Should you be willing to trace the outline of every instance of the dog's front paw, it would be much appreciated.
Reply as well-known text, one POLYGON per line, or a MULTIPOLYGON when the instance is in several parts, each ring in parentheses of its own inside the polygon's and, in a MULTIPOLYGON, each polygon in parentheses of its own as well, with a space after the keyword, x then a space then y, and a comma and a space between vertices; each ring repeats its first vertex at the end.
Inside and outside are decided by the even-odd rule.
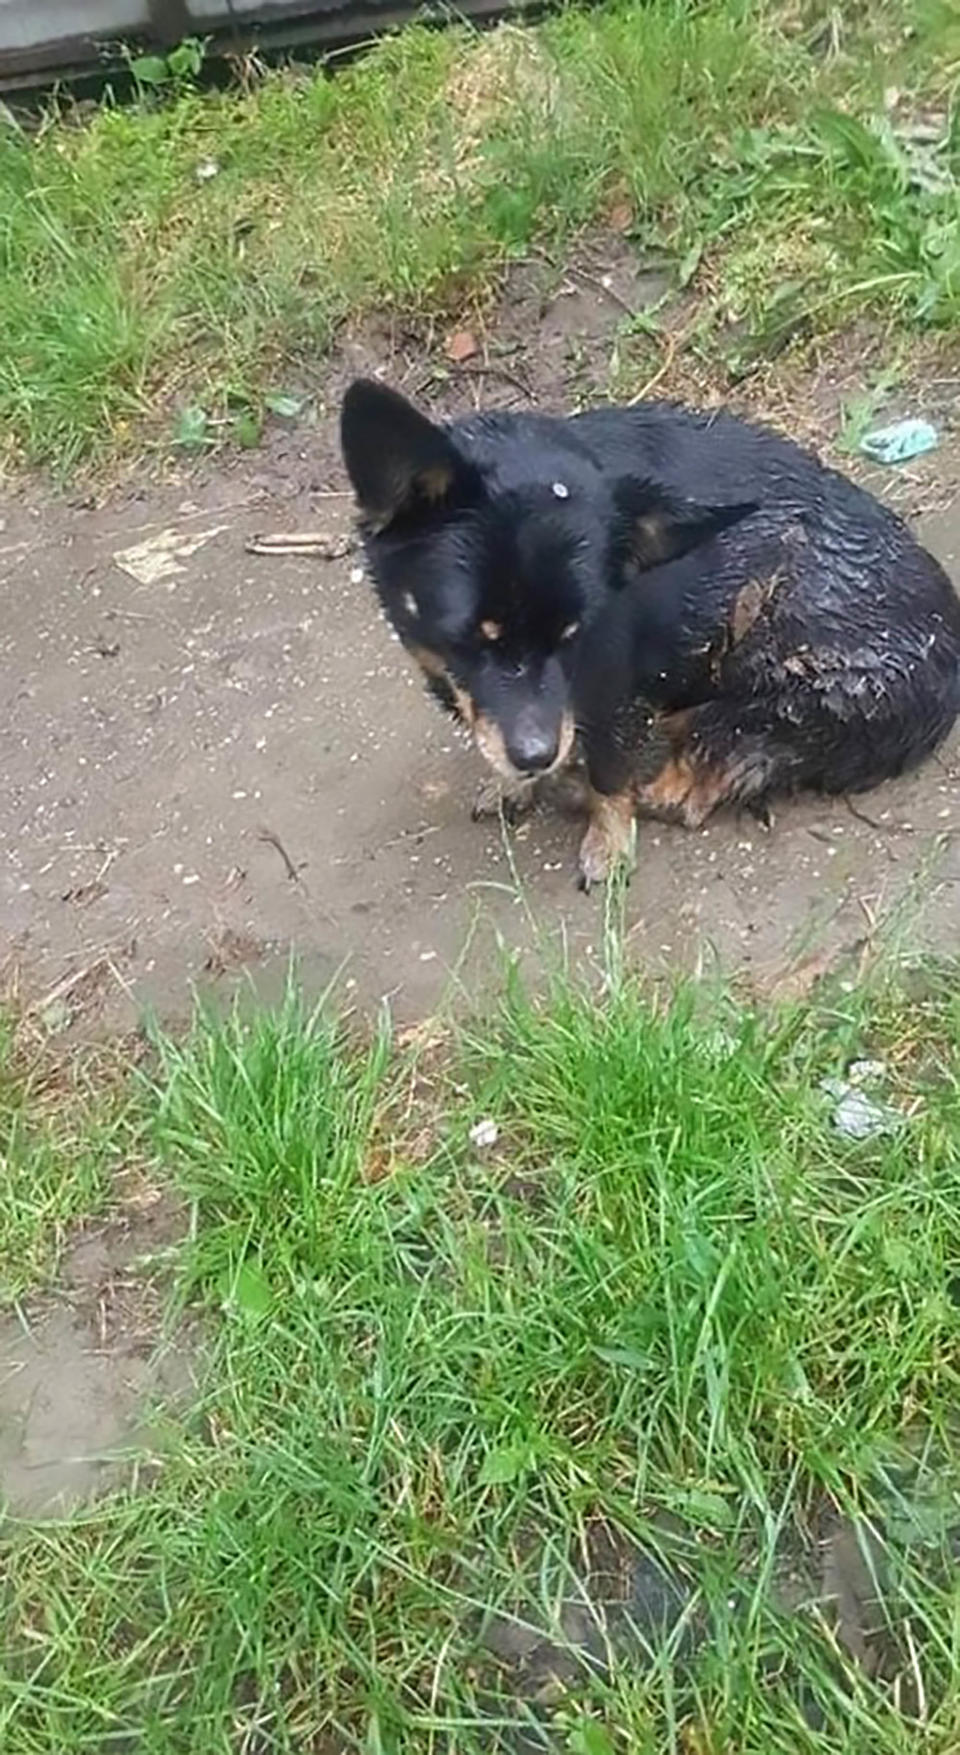
POLYGON ((624 794, 610 797, 595 796, 589 826, 580 846, 578 862, 578 883, 581 890, 588 892, 593 885, 607 881, 617 872, 631 870, 634 862, 636 835, 633 801, 631 795, 624 794))
POLYGON ((503 817, 510 824, 518 823, 532 808, 535 802, 535 783, 531 781, 510 782, 492 774, 480 782, 475 795, 471 813, 474 821, 503 817))

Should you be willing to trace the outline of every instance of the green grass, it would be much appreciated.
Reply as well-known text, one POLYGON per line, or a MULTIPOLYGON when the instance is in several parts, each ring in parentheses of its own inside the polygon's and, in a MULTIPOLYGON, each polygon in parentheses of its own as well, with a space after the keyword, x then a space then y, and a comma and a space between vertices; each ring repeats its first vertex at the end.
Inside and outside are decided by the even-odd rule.
POLYGON ((123 1102, 114 1080, 103 1083, 104 1066, 78 1062, 66 1069, 44 1049, 25 1046, 9 1020, 0 1015, 0 1310, 49 1280, 55 1272, 63 1240, 71 1225, 99 1211, 106 1199, 122 1152, 123 1102))
POLYGON ((669 252, 685 277, 700 263, 705 325, 741 320, 758 345, 799 325, 823 330, 867 309, 907 325, 950 324, 960 312, 959 138, 953 101, 960 51, 950 14, 902 0, 857 9, 799 8, 741 0, 626 0, 596 9, 567 11, 530 31, 407 30, 337 74, 272 72, 250 93, 202 94, 188 85, 130 108, 104 106, 88 121, 63 110, 31 137, 0 123, 0 422, 10 460, 67 469, 172 437, 200 446, 225 435, 255 443, 264 411, 308 377, 342 321, 386 305, 409 311, 455 307, 485 291, 503 262, 537 248, 561 257, 584 227, 629 204, 638 248, 669 252), (899 90, 896 108, 884 110, 884 92, 899 90))
POLYGON ((172 1428, 148 1486, 106 1499, 68 1523, 6 1528, 1 1583, 0 1740, 6 1755, 69 1755, 135 1748, 147 1755, 239 1755, 239 1751, 455 1753, 545 1748, 579 1754, 948 1755, 960 1738, 957 1399, 960 1392, 960 1005, 954 969, 910 1000, 896 987, 824 996, 815 1006, 765 1014, 703 989, 656 998, 614 975, 601 1002, 559 980, 540 1006, 512 987, 499 1013, 421 1061, 381 1037, 364 1047, 291 996, 279 1013, 198 1024, 188 1041, 162 1043, 145 1122, 158 1160, 193 1212, 175 1267, 177 1294, 206 1310, 208 1369, 199 1405, 172 1428), (605 1664, 590 1668, 568 1652, 586 1558, 627 1552, 660 1555, 687 1607, 673 1632, 612 1626, 605 1664), (863 1543, 879 1587, 882 1664, 872 1677, 850 1657, 817 1600, 818 1535, 843 1512, 863 1543), (819 1082, 864 1054, 885 1061, 881 1095, 904 1114, 893 1134, 856 1144, 839 1138, 819 1082), (548 1663, 519 1674, 490 1650, 497 1614, 558 1642, 548 1663), (468 1131, 481 1115, 497 1120, 497 1146, 478 1153, 468 1131))

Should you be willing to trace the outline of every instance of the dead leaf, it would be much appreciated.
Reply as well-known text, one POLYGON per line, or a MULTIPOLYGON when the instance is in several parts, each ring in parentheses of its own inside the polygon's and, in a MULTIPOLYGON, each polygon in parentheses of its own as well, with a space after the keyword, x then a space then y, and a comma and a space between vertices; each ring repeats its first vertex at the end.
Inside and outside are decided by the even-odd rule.
POLYGON ((732 644, 737 646, 750 631, 758 618, 772 598, 783 578, 783 569, 777 569, 767 580, 751 579, 741 589, 734 603, 730 626, 732 644))
POLYGON ((435 1020, 428 1018, 417 1023, 409 1025, 398 1031, 395 1039, 397 1047, 403 1050, 413 1049, 420 1053, 426 1053, 446 1044, 449 1038, 450 1031, 435 1020))
POLYGON ((187 571, 179 561, 191 557, 209 541, 231 527, 222 524, 203 531, 188 534, 173 527, 165 529, 126 550, 115 551, 113 557, 114 563, 143 586, 162 584, 173 590, 175 578, 187 571))
POLYGON ((463 363, 475 357, 480 350, 474 332, 464 329, 453 332, 449 335, 444 345, 444 351, 448 359, 454 363, 463 363))
POLYGON ((368 1149, 361 1167, 361 1179, 365 1184, 372 1185, 384 1180, 392 1174, 396 1165, 396 1159, 391 1149, 379 1142, 373 1142, 368 1149))
POLYGON ((740 591, 735 599, 731 621, 731 632, 733 645, 738 645, 752 629, 762 610, 766 599, 766 589, 759 580, 750 580, 740 591))
POLYGON ((629 234, 633 228, 635 221, 634 209, 631 203, 627 201, 619 201, 609 210, 607 218, 609 227, 613 230, 622 234, 629 234))

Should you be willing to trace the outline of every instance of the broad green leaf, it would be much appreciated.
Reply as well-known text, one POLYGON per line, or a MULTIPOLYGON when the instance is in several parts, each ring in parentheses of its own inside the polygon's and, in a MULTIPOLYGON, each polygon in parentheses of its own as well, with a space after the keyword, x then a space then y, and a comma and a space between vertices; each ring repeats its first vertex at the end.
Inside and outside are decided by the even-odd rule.
POLYGON ((132 59, 129 64, 131 72, 136 80, 144 84, 161 85, 168 82, 171 76, 168 64, 164 56, 144 55, 132 59))

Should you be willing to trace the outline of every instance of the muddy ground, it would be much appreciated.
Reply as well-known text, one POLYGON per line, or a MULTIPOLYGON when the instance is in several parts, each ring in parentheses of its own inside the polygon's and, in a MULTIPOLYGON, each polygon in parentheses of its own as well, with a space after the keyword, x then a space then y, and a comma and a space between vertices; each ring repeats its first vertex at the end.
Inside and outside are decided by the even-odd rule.
MULTIPOLYGON (((480 767, 432 706, 381 622, 354 551, 332 559, 250 556, 244 541, 262 531, 324 531, 334 552, 348 545, 352 517, 336 446, 335 413, 340 388, 354 370, 378 370, 449 409, 485 402, 562 408, 606 389, 623 345, 625 312, 660 291, 656 276, 639 274, 621 247, 608 246, 559 277, 534 264, 516 270, 501 307, 476 328, 477 353, 457 366, 448 361, 449 336, 373 327, 343 346, 315 400, 315 420, 275 426, 263 447, 95 498, 7 500, 0 539, 3 698, 0 900, 7 967, 51 1030, 90 1018, 109 1029, 129 1024, 145 1004, 175 1018, 187 1010, 191 985, 253 971, 266 994, 275 991, 294 947, 314 989, 340 972, 345 991, 368 1003, 387 996, 401 1019, 421 1016, 444 992, 480 917, 461 977, 474 988, 490 965, 490 925, 512 946, 530 942, 529 904, 547 932, 562 927, 575 960, 596 954, 603 902, 574 889, 577 824, 543 813, 504 842, 498 824, 473 824, 469 808, 480 767), (153 580, 147 574, 168 539, 173 548, 153 580)), ((925 906, 908 930, 936 947, 953 943, 960 878, 957 741, 917 775, 855 802, 805 800, 782 807, 772 834, 745 818, 717 819, 699 833, 646 824, 627 913, 632 956, 651 966, 711 957, 770 977, 813 948, 859 944, 912 885, 925 906)), ((952 505, 960 444, 950 431, 954 381, 904 384, 901 407, 933 409, 946 433, 940 452, 871 483, 915 515, 928 546, 960 574, 960 513, 952 505)), ((850 389, 849 349, 818 365, 808 363, 796 406, 784 390, 773 415, 824 442, 838 427, 840 398, 850 389)), ((752 384, 734 399, 765 414, 763 386, 752 384)))

